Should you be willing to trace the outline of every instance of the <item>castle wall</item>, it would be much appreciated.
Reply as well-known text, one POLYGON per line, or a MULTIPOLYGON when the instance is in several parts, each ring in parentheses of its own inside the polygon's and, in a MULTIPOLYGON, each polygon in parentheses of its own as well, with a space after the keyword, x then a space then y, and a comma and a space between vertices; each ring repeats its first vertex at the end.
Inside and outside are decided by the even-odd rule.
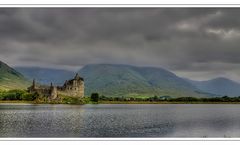
POLYGON ((53 87, 51 88, 50 97, 52 99, 56 99, 58 95, 57 87, 53 87))
POLYGON ((56 99, 59 93, 60 94, 67 96, 77 97, 81 98, 84 97, 84 82, 82 78, 77 74, 76 74, 75 78, 71 80, 65 82, 65 84, 61 87, 58 86, 56 87, 51 84, 52 85, 48 87, 44 86, 46 87, 39 86, 41 87, 36 87, 34 79, 33 84, 32 86, 28 88, 28 91, 31 93, 37 93, 42 96, 47 97, 49 97, 49 99, 56 99))
POLYGON ((73 84, 66 85, 65 87, 58 89, 58 94, 66 95, 67 96, 80 97, 80 98, 84 97, 84 82, 82 81, 78 81, 73 82, 73 84))
POLYGON ((35 88, 37 89, 33 89, 28 92, 33 93, 37 93, 42 96, 45 97, 49 97, 51 93, 51 92, 50 88, 35 88))

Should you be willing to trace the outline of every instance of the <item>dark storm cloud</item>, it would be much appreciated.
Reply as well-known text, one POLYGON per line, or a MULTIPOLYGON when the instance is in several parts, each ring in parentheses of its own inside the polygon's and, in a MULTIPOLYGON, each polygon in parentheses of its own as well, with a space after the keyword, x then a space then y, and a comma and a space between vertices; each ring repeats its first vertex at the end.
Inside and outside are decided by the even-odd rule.
POLYGON ((196 78, 206 78, 223 74, 229 74, 230 77, 240 75, 239 67, 240 59, 239 55, 240 51, 239 47, 240 33, 240 18, 238 17, 240 9, 236 8, 227 9, 211 8, 107 8, 11 8, 0 8, 0 56, 3 61, 12 65, 22 66, 23 65, 36 65, 50 67, 55 67, 78 68, 86 64, 93 63, 120 63, 143 66, 160 66, 174 71, 186 76, 192 76, 196 73, 196 78), (204 76, 199 77, 199 72, 203 72, 204 76))

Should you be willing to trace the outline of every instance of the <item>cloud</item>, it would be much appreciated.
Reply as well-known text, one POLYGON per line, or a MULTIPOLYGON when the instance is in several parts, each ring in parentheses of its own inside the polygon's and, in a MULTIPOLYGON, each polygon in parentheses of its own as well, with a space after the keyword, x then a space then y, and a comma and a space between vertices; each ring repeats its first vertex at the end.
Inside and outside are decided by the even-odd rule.
POLYGON ((215 76, 226 75, 226 68, 230 77, 237 79, 240 60, 239 54, 240 54, 239 44, 240 36, 240 19, 238 16, 240 9, 236 8, 133 8, 0 8, 0 59, 13 66, 31 66, 36 65, 46 67, 61 67, 75 69, 87 64, 94 63, 115 63, 128 64, 142 66, 154 66, 163 67, 182 74, 187 77, 206 79, 215 76))

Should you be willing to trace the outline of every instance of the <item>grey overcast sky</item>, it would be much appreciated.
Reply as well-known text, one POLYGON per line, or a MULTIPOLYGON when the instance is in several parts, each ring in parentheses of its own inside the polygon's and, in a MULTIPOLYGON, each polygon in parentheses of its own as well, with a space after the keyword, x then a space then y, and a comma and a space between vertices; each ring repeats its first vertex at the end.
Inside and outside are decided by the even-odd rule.
POLYGON ((120 64, 127 64, 141 66, 150 66, 163 67, 176 73, 177 75, 198 80, 204 80, 217 77, 227 77, 234 80, 240 81, 240 8, 134 8, 0 8, 0 60, 12 66, 34 66, 60 68, 76 70, 87 64, 103 63, 120 64))

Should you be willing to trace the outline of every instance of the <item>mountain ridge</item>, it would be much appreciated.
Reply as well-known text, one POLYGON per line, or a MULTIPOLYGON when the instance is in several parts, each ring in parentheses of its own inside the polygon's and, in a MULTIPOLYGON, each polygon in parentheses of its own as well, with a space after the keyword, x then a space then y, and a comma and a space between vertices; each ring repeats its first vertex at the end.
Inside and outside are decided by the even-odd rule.
POLYGON ((240 96, 240 83, 237 82, 227 78, 222 77, 218 77, 208 80, 202 81, 198 81, 190 80, 190 84, 191 83, 197 87, 199 89, 206 92, 212 93, 217 95, 226 96, 240 96))
MULTIPOLYGON (((229 79, 221 77, 205 81, 197 81, 184 78, 178 76, 174 73, 170 71, 163 68, 154 67, 148 66, 137 66, 122 64, 88 64, 81 68, 78 72, 85 80, 86 95, 90 96, 89 95, 94 92, 98 92, 102 95, 109 96, 141 96, 139 97, 158 95, 170 95, 174 97, 188 96, 207 97, 213 97, 226 95, 233 96, 239 96, 240 92, 237 88, 240 88, 240 84, 229 79), (224 89, 227 84, 234 84, 234 85, 229 85, 228 89, 224 89), (222 83, 221 87, 217 86, 222 83), (233 86, 234 89, 230 88, 233 86), (211 83, 216 82, 218 83, 211 83)), ((35 78, 41 83, 47 84, 47 86, 51 82, 58 85, 62 85, 65 80, 71 78, 75 75, 75 72, 65 70, 61 69, 56 69, 42 68, 36 67, 26 68, 22 67, 22 71, 19 67, 15 68, 29 79, 35 78), (31 73, 30 75, 24 71, 24 69, 31 73), (42 75, 35 75, 40 73, 42 75)))
POLYGON ((85 90, 88 95, 92 92, 99 92, 100 94, 114 96, 116 95, 123 96, 145 95, 151 96, 158 95, 158 96, 165 95, 170 95, 175 97, 178 96, 197 96, 202 97, 203 95, 196 92, 201 90, 199 90, 188 82, 171 72, 161 68, 149 67, 140 67, 128 65, 110 64, 91 64, 85 66, 78 71, 85 79, 86 88, 92 88, 89 90, 85 90), (107 88, 106 90, 106 86, 110 84, 112 84, 107 88), (125 93, 118 93, 119 91, 125 93))

